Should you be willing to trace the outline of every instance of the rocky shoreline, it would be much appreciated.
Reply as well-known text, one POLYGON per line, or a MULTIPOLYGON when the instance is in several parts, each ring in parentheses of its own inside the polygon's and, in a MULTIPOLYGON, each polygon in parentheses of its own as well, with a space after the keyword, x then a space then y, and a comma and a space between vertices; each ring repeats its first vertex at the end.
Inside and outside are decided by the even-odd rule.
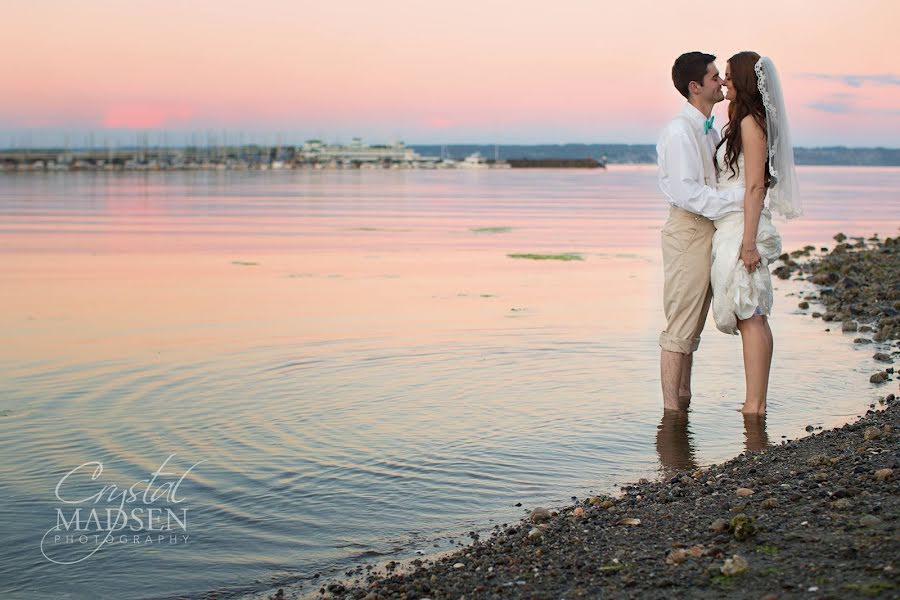
POLYGON ((843 331, 873 334, 871 338, 861 337, 854 341, 859 344, 896 341, 900 334, 900 250, 900 237, 882 240, 876 235, 867 240, 860 237, 848 238, 841 232, 833 237, 838 243, 830 252, 802 262, 796 260, 811 256, 817 250, 812 246, 780 256, 781 264, 772 273, 783 280, 793 276, 808 280, 819 286, 819 294, 806 296, 798 306, 802 309, 810 309, 809 301, 819 301, 825 306, 825 312, 812 311, 811 316, 825 321, 839 323, 843 331))
MULTIPOLYGON (((900 239, 854 238, 855 244, 839 233, 833 250, 810 247, 783 256, 773 274, 782 278, 797 277, 818 284, 818 292, 804 297, 798 306, 835 327, 860 332, 855 344, 873 344, 873 373, 870 380, 881 396, 857 422, 754 452, 745 452, 730 461, 704 469, 679 473, 662 482, 643 481, 623 488, 620 496, 594 496, 557 510, 537 508, 517 524, 498 526, 490 537, 443 556, 413 560, 408 569, 391 561, 382 570, 357 568, 348 580, 325 583, 312 597, 365 599, 582 598, 733 598, 764 600, 791 598, 900 598, 900 520, 900 403, 895 400, 895 367, 900 351, 900 239), (821 302, 825 312, 813 310, 821 302)), ((272 598, 286 598, 281 589, 272 598)))

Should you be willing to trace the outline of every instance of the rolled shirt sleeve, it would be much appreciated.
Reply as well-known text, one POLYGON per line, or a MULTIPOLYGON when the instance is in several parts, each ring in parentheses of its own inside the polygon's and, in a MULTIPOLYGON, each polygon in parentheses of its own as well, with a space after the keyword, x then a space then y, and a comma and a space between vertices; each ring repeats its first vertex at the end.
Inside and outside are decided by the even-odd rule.
POLYGON ((667 133, 657 146, 659 165, 659 184, 661 190, 671 203, 690 212, 702 215, 713 220, 722 217, 727 213, 743 210, 744 187, 731 187, 718 189, 705 185, 702 179, 698 180, 698 172, 702 172, 702 166, 698 165, 697 149, 691 141, 687 132, 675 130, 667 133))

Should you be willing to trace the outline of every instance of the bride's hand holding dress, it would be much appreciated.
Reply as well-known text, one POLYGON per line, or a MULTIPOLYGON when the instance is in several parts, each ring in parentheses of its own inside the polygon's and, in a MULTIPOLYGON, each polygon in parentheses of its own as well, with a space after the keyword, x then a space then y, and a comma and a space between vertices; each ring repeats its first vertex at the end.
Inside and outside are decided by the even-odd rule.
POLYGON ((755 244, 747 246, 742 243, 741 249, 740 258, 748 272, 752 272, 760 266, 761 262, 761 256, 755 244))

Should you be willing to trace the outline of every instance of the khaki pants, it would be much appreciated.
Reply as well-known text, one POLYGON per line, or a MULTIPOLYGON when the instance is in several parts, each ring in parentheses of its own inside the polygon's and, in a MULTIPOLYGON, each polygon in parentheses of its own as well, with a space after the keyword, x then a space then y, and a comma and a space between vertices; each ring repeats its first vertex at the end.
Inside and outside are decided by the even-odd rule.
POLYGON ((710 281, 712 239, 715 229, 713 222, 707 218, 673 206, 661 233, 664 271, 664 308, 667 324, 659 339, 660 346, 664 350, 686 354, 696 351, 699 345, 701 333, 707 317, 712 297, 710 281))

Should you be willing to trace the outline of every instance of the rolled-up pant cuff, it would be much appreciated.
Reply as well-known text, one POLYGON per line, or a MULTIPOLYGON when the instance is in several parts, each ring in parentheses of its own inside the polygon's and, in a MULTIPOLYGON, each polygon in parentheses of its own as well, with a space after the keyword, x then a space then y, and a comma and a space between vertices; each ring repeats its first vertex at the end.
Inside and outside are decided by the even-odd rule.
POLYGON ((676 338, 664 331, 660 334, 659 345, 663 350, 685 354, 689 354, 697 351, 700 342, 700 338, 687 339, 676 338))

